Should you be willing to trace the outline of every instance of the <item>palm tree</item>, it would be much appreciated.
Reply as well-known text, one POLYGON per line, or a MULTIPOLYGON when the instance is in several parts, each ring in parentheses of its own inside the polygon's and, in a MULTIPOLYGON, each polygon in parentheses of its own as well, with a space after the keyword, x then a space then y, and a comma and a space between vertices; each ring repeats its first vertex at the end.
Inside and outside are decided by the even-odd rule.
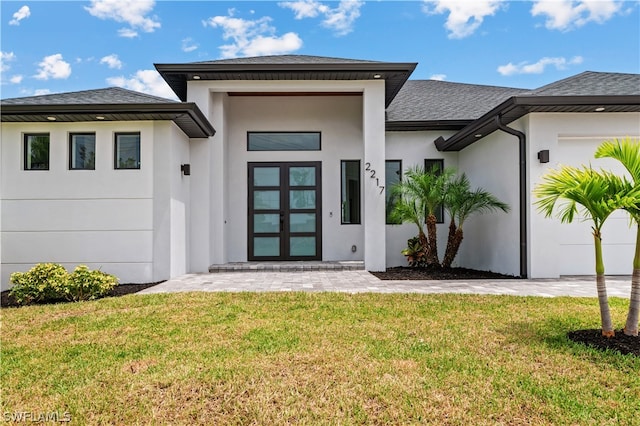
POLYGON ((562 223, 569 223, 573 221, 580 205, 584 217, 592 222, 592 234, 594 238, 596 281, 603 336, 612 337, 614 333, 608 301, 606 287, 605 271, 602 254, 602 227, 608 217, 617 209, 633 206, 633 198, 630 194, 632 188, 630 183, 611 173, 606 171, 599 172, 587 167, 580 168, 565 166, 557 170, 552 170, 547 174, 543 176, 543 182, 537 186, 533 193, 540 198, 535 204, 549 218, 561 199, 565 202, 559 206, 559 215, 562 223))
MULTIPOLYGON (((596 150, 595 157, 600 158, 606 157, 613 158, 621 162, 630 174, 636 188, 640 185, 640 140, 628 138, 617 140, 617 139, 604 141, 596 150)), ((624 329, 624 334, 634 336, 638 336, 638 328, 640 313, 640 202, 638 202, 635 207, 626 209, 629 213, 636 227, 636 242, 635 253, 633 261, 633 271, 632 275, 630 300, 626 323, 624 329)))
POLYGON ((450 268, 452 263, 458 252, 463 239, 463 226, 465 221, 474 213, 482 213, 500 210, 507 212, 510 210, 509 206, 498 199, 495 196, 481 188, 471 191, 470 182, 464 173, 449 181, 446 185, 444 200, 444 206, 450 217, 448 240, 446 249, 442 264, 443 268, 450 268))
POLYGON ((438 167, 433 167, 430 171, 420 166, 415 166, 405 171, 405 178, 395 185, 392 191, 397 198, 397 202, 392 213, 392 219, 414 223, 418 226, 419 238, 425 249, 427 266, 434 267, 440 267, 437 245, 437 219, 435 215, 437 208, 443 203, 445 185, 453 173, 449 168, 441 172, 438 167), (422 224, 426 222, 426 236, 422 224))

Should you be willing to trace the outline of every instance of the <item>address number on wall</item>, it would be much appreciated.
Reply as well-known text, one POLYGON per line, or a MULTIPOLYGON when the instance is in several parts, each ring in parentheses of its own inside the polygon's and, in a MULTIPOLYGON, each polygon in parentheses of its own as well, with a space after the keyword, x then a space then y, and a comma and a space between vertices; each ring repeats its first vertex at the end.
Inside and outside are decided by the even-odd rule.
POLYGON ((369 176, 371 179, 375 179, 376 185, 380 190, 381 195, 384 191, 385 187, 383 185, 379 185, 379 178, 376 177, 376 170, 371 168, 371 163, 367 162, 365 162, 365 176, 368 172, 371 175, 369 176))

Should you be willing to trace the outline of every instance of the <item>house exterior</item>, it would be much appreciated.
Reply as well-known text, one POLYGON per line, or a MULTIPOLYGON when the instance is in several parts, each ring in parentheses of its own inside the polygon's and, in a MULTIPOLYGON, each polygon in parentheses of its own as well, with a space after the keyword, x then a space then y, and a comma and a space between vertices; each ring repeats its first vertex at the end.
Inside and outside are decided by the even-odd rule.
MULTIPOLYGON (((624 173, 614 161, 592 159, 595 148, 604 138, 640 136, 640 75, 586 72, 534 90, 408 79, 417 64, 286 55, 155 66, 181 101, 177 102, 116 88, 2 100, 0 160, 0 278, 5 289, 11 272, 25 270, 39 262, 57 262, 71 268, 80 263, 117 275, 122 282, 155 282, 191 272, 206 272, 211 265, 250 261, 361 260, 371 272, 406 263, 400 251, 415 233, 415 225, 386 223, 386 191, 409 166, 437 164, 467 173, 473 185, 483 187, 511 206, 511 212, 472 217, 465 228, 465 240, 455 264, 533 278, 593 273, 590 227, 586 223, 563 225, 536 212, 531 193, 544 171, 559 164, 596 164, 624 173)), ((608 274, 629 274, 635 240, 622 212, 604 227, 604 255, 608 274)), ((437 226, 443 249, 448 224, 437 226)))

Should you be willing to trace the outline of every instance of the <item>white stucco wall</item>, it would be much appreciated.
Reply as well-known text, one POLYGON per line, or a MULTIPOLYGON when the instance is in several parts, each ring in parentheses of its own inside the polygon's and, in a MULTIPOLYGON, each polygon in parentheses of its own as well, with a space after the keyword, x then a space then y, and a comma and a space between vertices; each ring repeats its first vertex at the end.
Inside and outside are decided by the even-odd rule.
POLYGON ((322 256, 324 260, 363 260, 365 256, 365 221, 368 221, 371 248, 368 268, 384 269, 385 258, 384 241, 384 201, 380 212, 370 206, 367 214, 367 201, 372 205, 385 199, 382 193, 366 198, 364 172, 362 186, 362 225, 340 225, 340 160, 360 160, 362 169, 367 158, 376 163, 379 175, 384 179, 384 81, 190 81, 187 88, 188 100, 197 104, 216 129, 216 135, 208 139, 190 141, 192 164, 198 164, 197 177, 191 181, 191 272, 202 272, 211 264, 247 261, 247 163, 264 161, 322 161, 322 256), (247 152, 247 131, 321 131, 322 150, 311 152, 247 152), (232 96, 243 92, 265 92, 265 96, 232 96), (330 92, 331 95, 300 96, 300 92, 330 92), (268 92, 284 93, 297 92, 292 96, 269 96, 268 92), (372 149, 368 157, 364 151, 365 138, 372 149), (354 254, 350 249, 354 244, 358 248, 354 254), (338 92, 350 92, 343 97, 338 92))
MULTIPOLYGON (((439 152, 434 145, 434 140, 441 136, 448 137, 454 132, 408 131, 406 132, 386 132, 386 160, 401 160, 403 171, 414 166, 424 166, 424 159, 444 159, 444 168, 458 168, 458 152, 439 152)), ((407 247, 407 240, 417 235, 417 227, 413 224, 403 224, 399 225, 386 225, 386 267, 407 266, 406 258, 400 252, 407 247)), ((446 245, 449 219, 445 216, 445 223, 437 225, 439 258, 442 259, 446 245)), ((456 258, 455 265, 459 264, 456 258)))
POLYGON ((289 161, 322 161, 322 260, 363 260, 364 246, 363 224, 341 224, 340 160, 363 160, 362 127, 362 98, 358 96, 280 97, 230 97, 228 101, 228 179, 227 183, 229 215, 226 219, 228 236, 227 254, 229 262, 247 261, 247 192, 248 162, 289 161), (247 151, 247 131, 321 131, 321 151, 247 151), (350 252, 352 244, 359 248, 355 253, 350 252))
MULTIPOLYGON (((458 162, 459 170, 467 174, 473 188, 482 187, 510 206, 509 213, 498 212, 472 215, 463 226, 464 239, 459 252, 458 265, 466 267, 515 275, 520 275, 519 204, 519 161, 518 138, 501 131, 497 131, 471 145, 459 152, 458 162)), ((510 124, 515 130, 526 131, 526 118, 510 124)))
MULTIPOLYGON (((530 115, 529 147, 528 158, 530 162, 529 190, 533 191, 535 185, 541 181, 541 176, 551 168, 557 168, 560 164, 577 166, 590 164, 597 168, 601 167, 619 173, 626 173, 616 160, 592 158, 596 148, 603 140, 628 136, 640 137, 640 113, 614 113, 568 114, 539 113, 530 115), (550 150, 550 163, 540 164, 537 158, 537 152, 544 149, 550 150)), ((556 277, 560 275, 591 275, 595 274, 593 243, 590 223, 577 221, 572 224, 562 224, 558 218, 546 218, 536 210, 535 206, 530 207, 530 273, 532 277, 556 277)), ((603 226, 603 254, 606 273, 627 275, 631 273, 632 258, 635 245, 635 232, 631 229, 625 213, 616 211, 603 226)))
POLYGON ((80 263, 116 275, 122 283, 159 281, 186 272, 188 259, 186 209, 189 198, 187 178, 180 175, 180 164, 189 162, 189 139, 171 122, 93 122, 89 123, 2 123, 0 168, 1 224, 1 281, 3 289, 8 287, 9 275, 15 271, 26 271, 39 262, 59 262, 71 270, 80 263), (68 170, 69 132, 96 132, 96 170, 68 170), (23 171, 23 133, 50 133, 50 171, 23 171), (137 170, 115 170, 113 166, 115 132, 141 132, 141 168, 137 170))

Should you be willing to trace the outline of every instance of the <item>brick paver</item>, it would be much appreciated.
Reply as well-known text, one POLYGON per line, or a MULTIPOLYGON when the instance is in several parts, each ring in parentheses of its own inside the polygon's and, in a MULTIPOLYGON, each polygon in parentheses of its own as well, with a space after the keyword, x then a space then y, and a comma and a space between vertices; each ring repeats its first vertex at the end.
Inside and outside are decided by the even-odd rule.
MULTIPOLYGON (((497 280, 463 280, 432 281, 410 280, 381 280, 365 270, 348 271, 258 272, 243 272, 188 274, 143 290, 138 294, 199 291, 216 291, 235 292, 252 291, 259 292, 274 291, 337 292, 360 293, 366 292, 387 293, 454 293, 495 294, 550 297, 565 296, 596 297, 595 278, 587 276, 565 277, 558 279, 539 279, 523 280, 519 279, 497 280)), ((631 276, 613 276, 607 278, 608 296, 629 298, 631 276)))

